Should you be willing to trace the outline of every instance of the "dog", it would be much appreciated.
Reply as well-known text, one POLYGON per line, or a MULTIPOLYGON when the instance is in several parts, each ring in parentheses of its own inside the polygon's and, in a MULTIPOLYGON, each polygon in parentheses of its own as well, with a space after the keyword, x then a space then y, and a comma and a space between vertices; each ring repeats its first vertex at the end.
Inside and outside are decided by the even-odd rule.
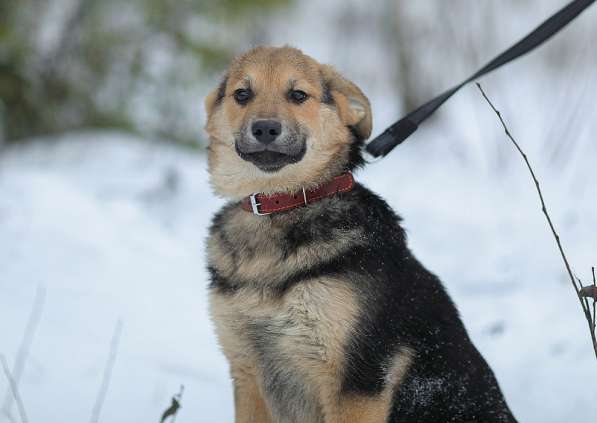
POLYGON ((207 260, 211 281, 209 288, 210 311, 221 348, 229 363, 234 390, 235 422, 372 423, 515 422, 492 371, 470 340, 456 308, 437 277, 425 269, 409 251, 401 221, 385 201, 354 180, 351 172, 365 164, 361 150, 372 129, 371 106, 362 91, 330 66, 321 64, 294 47, 257 47, 234 59, 220 85, 206 98, 209 175, 214 192, 230 201, 214 216, 207 242, 207 260))

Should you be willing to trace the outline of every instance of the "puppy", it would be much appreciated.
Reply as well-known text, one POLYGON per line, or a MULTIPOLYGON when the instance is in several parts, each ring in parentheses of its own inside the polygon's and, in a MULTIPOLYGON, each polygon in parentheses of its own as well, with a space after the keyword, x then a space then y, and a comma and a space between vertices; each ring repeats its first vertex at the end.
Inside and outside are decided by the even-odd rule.
POLYGON ((355 84, 294 48, 259 47, 233 60, 220 86, 206 98, 210 182, 215 192, 231 201, 214 217, 207 244, 211 313, 222 349, 229 362, 234 391, 236 422, 371 423, 515 422, 490 368, 472 344, 455 307, 438 279, 421 265, 408 249, 400 219, 382 199, 353 180, 351 171, 365 163, 360 152, 371 131, 370 102, 355 84))

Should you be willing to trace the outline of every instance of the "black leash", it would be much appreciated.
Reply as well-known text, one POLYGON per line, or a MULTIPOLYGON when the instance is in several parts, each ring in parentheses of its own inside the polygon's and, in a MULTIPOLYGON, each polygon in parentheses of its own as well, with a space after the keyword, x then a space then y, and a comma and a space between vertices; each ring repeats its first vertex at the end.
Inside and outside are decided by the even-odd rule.
POLYGON ((395 147, 404 141, 417 130, 419 125, 435 112, 439 107, 461 88, 468 83, 492 71, 529 52, 557 33, 593 3, 596 0, 574 0, 548 19, 523 39, 498 56, 474 74, 459 84, 419 107, 395 123, 366 145, 366 151, 374 157, 382 157, 386 155, 395 147))

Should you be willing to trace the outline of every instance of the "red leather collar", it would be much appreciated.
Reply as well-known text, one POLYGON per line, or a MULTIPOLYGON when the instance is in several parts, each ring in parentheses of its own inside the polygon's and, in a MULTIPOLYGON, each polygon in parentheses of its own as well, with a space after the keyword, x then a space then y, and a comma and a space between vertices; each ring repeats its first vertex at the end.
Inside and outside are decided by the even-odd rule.
POLYGON ((354 186, 355 182, 352 174, 349 172, 338 176, 328 182, 313 189, 307 190, 304 189, 295 194, 279 193, 269 195, 261 194, 254 194, 242 200, 242 208, 247 211, 257 215, 263 215, 290 210, 334 195, 340 192, 349 192, 354 186))

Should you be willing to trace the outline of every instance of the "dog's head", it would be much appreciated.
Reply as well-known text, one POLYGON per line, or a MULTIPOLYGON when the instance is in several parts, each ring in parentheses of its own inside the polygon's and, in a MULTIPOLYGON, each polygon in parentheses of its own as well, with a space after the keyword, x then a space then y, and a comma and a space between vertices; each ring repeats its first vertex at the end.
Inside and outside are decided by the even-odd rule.
POLYGON ((207 122, 206 129, 210 137, 209 152, 209 163, 211 182, 217 194, 233 198, 240 198, 256 192, 268 193, 286 191, 293 192, 315 186, 363 163, 361 148, 371 131, 371 112, 369 101, 357 86, 340 75, 330 66, 321 64, 294 48, 258 47, 233 60, 221 85, 206 98, 207 122))

